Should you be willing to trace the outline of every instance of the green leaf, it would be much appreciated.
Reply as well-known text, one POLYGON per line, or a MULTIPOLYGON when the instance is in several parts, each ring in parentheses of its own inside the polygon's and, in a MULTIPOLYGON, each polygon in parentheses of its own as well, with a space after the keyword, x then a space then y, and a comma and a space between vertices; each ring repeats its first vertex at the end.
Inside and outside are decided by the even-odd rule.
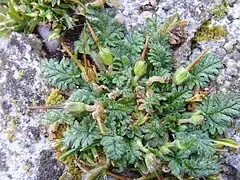
POLYGON ((142 32, 135 30, 126 35, 124 39, 120 41, 120 39, 117 43, 118 46, 115 48, 114 48, 113 52, 115 53, 117 57, 122 58, 122 56, 126 56, 131 62, 129 63, 133 63, 136 62, 139 58, 140 60, 141 51, 143 50, 144 46, 145 38, 142 32))
POLYGON ((220 68, 222 67, 222 63, 220 59, 218 59, 215 55, 211 54, 208 54, 203 57, 203 58, 190 72, 191 76, 192 75, 191 79, 191 83, 196 84, 201 87, 205 87, 207 84, 209 82, 215 78, 218 73, 220 68))
POLYGON ((181 172, 182 168, 181 164, 177 161, 173 159, 169 162, 169 164, 168 165, 171 170, 171 174, 176 175, 174 176, 178 176, 181 172))
POLYGON ((189 176, 198 177, 204 177, 213 174, 217 174, 220 170, 219 160, 217 156, 209 156, 204 157, 200 156, 195 156, 190 159, 187 159, 183 161, 183 169, 185 173, 189 176))
POLYGON ((141 32, 134 30, 136 31, 133 31, 127 35, 126 34, 124 41, 125 39, 125 48, 129 50, 130 51, 129 54, 138 54, 138 53, 140 54, 144 47, 145 38, 142 32, 141 32))
POLYGON ((128 142, 126 147, 127 151, 125 155, 126 161, 127 159, 128 164, 133 164, 140 159, 140 158, 142 154, 137 144, 138 143, 134 141, 130 141, 128 142))
POLYGON ((161 125, 159 121, 151 121, 151 122, 142 127, 141 130, 143 131, 144 135, 144 139, 147 143, 150 146, 154 148, 158 147, 164 143, 164 136, 165 134, 163 126, 161 125))
POLYGON ((41 69, 45 78, 47 78, 49 84, 56 87, 64 90, 67 89, 74 89, 83 84, 83 81, 81 77, 81 72, 80 70, 74 62, 69 59, 67 59, 63 58, 60 62, 60 63, 56 60, 55 59, 51 59, 48 61, 44 61, 41 65, 41 69))
POLYGON ((65 114, 64 111, 60 110, 48 110, 46 114, 44 115, 42 119, 48 123, 52 124, 55 123, 63 124, 66 123, 70 125, 72 125, 75 119, 74 117, 69 114, 65 114))
POLYGON ((206 155, 210 156, 216 153, 215 148, 215 147, 212 141, 212 139, 210 139, 207 133, 203 133, 202 131, 193 131, 191 132, 180 132, 176 134, 176 139, 179 140, 179 141, 181 148, 189 150, 193 153, 195 153, 199 155, 200 156, 206 155))
POLYGON ((17 11, 15 10, 14 5, 12 1, 10 1, 8 2, 9 12, 8 13, 11 18, 17 22, 21 22, 23 20, 17 11))
POLYGON ((206 119, 205 123, 202 127, 202 129, 211 133, 211 134, 220 133, 218 134, 223 134, 233 119, 240 115, 240 99, 238 95, 236 94, 214 94, 207 98, 202 104, 198 105, 197 109, 202 111, 203 112, 206 119))
POLYGON ((69 156, 76 153, 76 152, 80 150, 77 148, 76 149, 72 149, 68 151, 67 151, 64 153, 60 155, 58 159, 61 161, 62 160, 68 156, 69 156))
POLYGON ((192 92, 190 88, 188 87, 177 86, 173 86, 172 91, 172 92, 166 94, 167 101, 163 103, 163 111, 165 115, 172 113, 180 112, 184 112, 185 110, 186 103, 185 101, 186 99, 191 97, 192 96, 192 92))
POLYGON ((121 159, 124 154, 125 154, 126 150, 126 143, 123 137, 119 136, 104 136, 100 142, 103 147, 103 149, 107 156, 108 160, 117 160, 121 159))
POLYGON ((226 146, 238 149, 240 146, 240 144, 237 142, 231 139, 223 138, 219 138, 216 140, 214 140, 214 142, 218 148, 219 147, 226 146))
POLYGON ((103 178, 103 171, 106 170, 107 166, 108 165, 103 165, 99 167, 97 167, 95 168, 90 171, 86 174, 86 179, 89 180, 102 180, 103 178))
POLYGON ((95 8, 97 9, 91 9, 91 12, 87 11, 87 15, 86 16, 88 19, 94 31, 99 39, 100 43, 103 47, 114 47, 117 45, 119 40, 123 39, 124 35, 123 33, 124 31, 124 26, 121 24, 117 23, 115 19, 113 17, 113 12, 106 12, 105 10, 95 8))
MULTIPOLYGON (((148 55, 148 60, 150 64, 154 67, 154 70, 159 70, 157 69, 161 68, 170 72, 171 72, 172 68, 172 53, 170 47, 162 45, 157 45, 150 49, 148 55)), ((156 73, 155 75, 157 75, 156 73)))
POLYGON ((100 139, 101 137, 101 136, 97 127, 96 121, 91 118, 90 116, 83 118, 83 119, 80 123, 76 122, 74 124, 64 135, 64 137, 62 141, 65 146, 73 149, 78 148, 80 149, 90 145, 96 140, 100 139))
POLYGON ((93 103, 96 98, 90 90, 84 89, 79 89, 75 91, 74 91, 71 95, 68 100, 70 102, 82 102, 86 104, 90 104, 93 103))

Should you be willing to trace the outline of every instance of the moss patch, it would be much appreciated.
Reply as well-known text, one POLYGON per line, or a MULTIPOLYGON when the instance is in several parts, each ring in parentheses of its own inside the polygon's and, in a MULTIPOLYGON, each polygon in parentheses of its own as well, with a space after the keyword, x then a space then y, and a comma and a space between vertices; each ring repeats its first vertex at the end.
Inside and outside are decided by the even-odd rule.
POLYGON ((46 105, 54 105, 62 103, 64 100, 64 98, 61 94, 61 93, 60 89, 53 89, 50 94, 47 98, 46 101, 46 105))
POLYGON ((227 33, 226 32, 224 28, 219 25, 211 26, 211 21, 206 21, 205 23, 201 25, 199 29, 197 31, 195 35, 194 39, 196 42, 205 41, 203 40, 208 41, 212 39, 215 40, 219 40, 221 37, 226 36, 227 33))

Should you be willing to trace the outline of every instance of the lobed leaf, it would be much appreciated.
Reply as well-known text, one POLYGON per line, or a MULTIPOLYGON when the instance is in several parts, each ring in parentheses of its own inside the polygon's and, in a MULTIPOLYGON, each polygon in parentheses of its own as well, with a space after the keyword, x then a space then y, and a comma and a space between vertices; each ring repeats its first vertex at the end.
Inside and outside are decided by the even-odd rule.
POLYGON ((218 73, 220 68, 222 67, 222 63, 215 55, 211 54, 208 54, 203 57, 203 58, 190 72, 191 76, 192 75, 191 79, 191 83, 196 84, 201 87, 205 87, 207 84, 208 83, 215 78, 218 73))
POLYGON ((90 116, 83 118, 83 120, 79 123, 76 121, 72 127, 66 132, 65 131, 64 137, 62 141, 65 146, 69 148, 74 149, 78 148, 80 149, 90 145, 96 140, 101 139, 101 135, 99 134, 99 130, 98 130, 96 121, 89 117, 90 116))
POLYGON ((74 117, 69 114, 65 114, 64 111, 60 110, 48 110, 45 115, 44 115, 42 119, 48 123, 52 124, 55 123, 63 124, 65 123, 71 125, 72 125, 75 119, 74 117))
POLYGON ((202 127, 203 130, 207 131, 212 134, 219 133, 219 134, 223 134, 234 118, 235 118, 240 115, 240 99, 238 95, 234 94, 214 94, 210 96, 202 103, 203 104, 198 105, 197 109, 202 111, 203 112, 206 119, 205 123, 202 127))
POLYGON ((75 89, 82 84, 83 84, 83 81, 81 77, 81 72, 74 62, 69 59, 67 59, 63 58, 60 62, 60 63, 56 60, 55 59, 51 59, 48 61, 44 61, 41 65, 41 69, 45 78, 47 79, 49 84, 63 90, 70 89, 75 89))
POLYGON ((103 149, 107 156, 108 160, 117 160, 121 159, 124 154, 125 154, 126 150, 126 143, 123 137, 119 136, 104 136, 100 142, 103 147, 103 149))

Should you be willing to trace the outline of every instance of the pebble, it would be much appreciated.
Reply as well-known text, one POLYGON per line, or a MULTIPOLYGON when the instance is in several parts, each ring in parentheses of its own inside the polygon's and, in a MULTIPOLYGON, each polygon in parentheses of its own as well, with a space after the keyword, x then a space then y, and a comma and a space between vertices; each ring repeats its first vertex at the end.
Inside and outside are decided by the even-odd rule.
POLYGON ((155 0, 150 0, 151 5, 154 7, 158 6, 157 5, 157 1, 155 0))
POLYGON ((37 30, 41 37, 42 37, 43 41, 45 44, 49 52, 56 52, 60 46, 60 39, 58 38, 59 39, 55 39, 49 40, 49 36, 53 33, 51 32, 53 31, 49 30, 49 27, 44 25, 40 26, 38 26, 37 30))
POLYGON ((140 16, 138 19, 138 23, 140 24, 142 24, 147 20, 145 19, 152 18, 152 12, 148 11, 144 11, 140 16))
POLYGON ((234 46, 235 43, 231 41, 229 42, 224 45, 224 48, 227 52, 231 52, 233 50, 234 46))
POLYGON ((117 14, 115 17, 116 21, 121 24, 123 24, 125 19, 124 15, 120 14, 117 14))
POLYGON ((224 0, 215 0, 216 5, 221 5, 223 1, 224 0))

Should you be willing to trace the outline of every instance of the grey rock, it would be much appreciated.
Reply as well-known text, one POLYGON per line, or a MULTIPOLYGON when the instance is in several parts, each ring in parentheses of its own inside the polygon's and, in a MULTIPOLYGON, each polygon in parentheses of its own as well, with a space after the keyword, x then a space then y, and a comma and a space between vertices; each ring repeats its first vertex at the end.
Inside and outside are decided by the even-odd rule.
POLYGON ((240 154, 238 153, 234 153, 236 154, 231 154, 231 156, 227 156, 224 161, 227 165, 229 165, 234 168, 238 171, 240 170, 240 154))
POLYGON ((50 150, 43 150, 40 154, 39 164, 38 167, 38 171, 36 179, 39 180, 58 180, 58 179, 62 174, 64 170, 64 166, 53 157, 53 152, 50 150))
POLYGON ((3 171, 8 171, 8 166, 6 164, 6 154, 0 151, 0 158, 1 156, 0 161, 0 170, 3 171))
POLYGON ((237 1, 235 0, 228 0, 229 5, 232 5, 230 6, 235 5, 233 4, 237 1))
POLYGON ((116 21, 121 24, 125 23, 124 22, 125 17, 121 14, 117 14, 115 17, 116 21))
MULTIPOLYGON (((12 33, 9 39, 5 38, 1 38, 0 43, 0 158, 0 179, 2 180, 14 179, 29 180, 37 179, 38 174, 51 173, 52 177, 57 177, 62 171, 62 167, 55 161, 49 161, 52 167, 57 167, 54 169, 50 170, 46 164, 42 164, 41 159, 43 155, 42 151, 52 151, 51 144, 43 135, 42 130, 45 126, 40 126, 39 121, 41 117, 42 113, 38 111, 29 113, 28 106, 43 104, 45 98, 48 90, 41 75, 39 65, 42 60, 41 56, 42 50, 42 42, 34 35, 27 35, 15 33, 12 33)), ((53 153, 51 153, 51 158, 49 154, 47 159, 54 159, 53 153)))
POLYGON ((156 7, 158 3, 157 4, 157 0, 149 0, 150 4, 154 7, 156 7))
POLYGON ((216 5, 221 5, 223 2, 223 0, 215 0, 216 5))
POLYGON ((234 43, 235 45, 236 41, 231 42, 233 41, 231 41, 229 42, 224 45, 224 49, 228 52, 231 52, 233 50, 234 46, 234 43))
POLYGON ((60 46, 60 41, 57 37, 57 39, 51 39, 50 41, 49 36, 54 32, 50 30, 48 26, 44 25, 41 25, 37 27, 37 30, 40 35, 41 36, 46 47, 49 52, 56 52, 60 46))

